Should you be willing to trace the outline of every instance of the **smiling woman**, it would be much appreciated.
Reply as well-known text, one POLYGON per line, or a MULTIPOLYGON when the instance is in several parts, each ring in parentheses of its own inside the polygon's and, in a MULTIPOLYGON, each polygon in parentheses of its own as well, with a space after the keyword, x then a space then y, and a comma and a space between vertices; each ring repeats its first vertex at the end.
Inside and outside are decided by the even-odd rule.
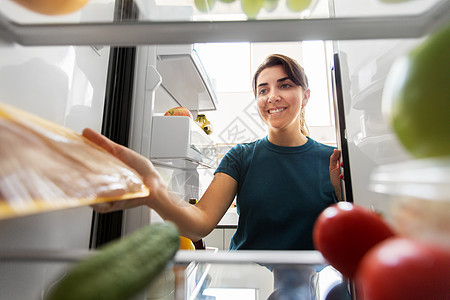
POLYGON ((214 174, 214 178, 196 205, 182 205, 183 201, 170 191, 157 171, 149 161, 130 150, 93 134, 87 137, 105 147, 112 153, 117 153, 131 167, 139 171, 151 192, 149 196, 138 202, 154 209, 163 219, 177 223, 181 235, 193 240, 201 239, 211 232, 223 217, 235 198, 239 217, 236 232, 231 241, 230 250, 313 250, 312 231, 314 223, 320 212, 330 205, 340 200, 339 160, 340 152, 330 146, 320 143, 309 137, 307 131, 303 129, 304 118, 302 112, 309 99, 309 91, 304 70, 296 61, 286 56, 277 54, 268 56, 255 73, 254 80, 255 94, 268 95, 257 101, 259 114, 268 127, 268 133, 266 137, 247 143, 240 143, 228 151, 221 161, 214 174))

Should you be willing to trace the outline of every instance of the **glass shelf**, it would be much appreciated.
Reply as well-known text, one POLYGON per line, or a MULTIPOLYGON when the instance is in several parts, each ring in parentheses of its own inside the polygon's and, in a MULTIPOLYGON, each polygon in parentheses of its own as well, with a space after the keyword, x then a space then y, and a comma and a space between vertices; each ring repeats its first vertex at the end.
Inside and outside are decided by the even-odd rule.
MULTIPOLYGON (((328 292, 339 284, 345 283, 341 274, 328 265, 320 253, 316 251, 219 251, 213 248, 198 251, 180 250, 164 270, 140 296, 132 299, 162 299, 162 295, 174 300, 197 299, 207 299, 214 294, 219 299, 231 299, 230 295, 253 295, 251 299, 280 299, 279 296, 286 296, 286 292, 297 299, 325 299, 328 292)), ((95 251, 76 249, 57 250, 45 249, 17 249, 9 251, 0 249, 0 259, 5 266, 13 266, 26 263, 47 268, 60 268, 46 281, 42 280, 42 285, 37 293, 47 293, 50 286, 70 267, 95 253, 95 251)))
POLYGON ((450 3, 446 0, 416 0, 393 4, 384 3, 379 0, 338 0, 334 1, 322 0, 313 1, 310 8, 296 13, 287 9, 285 0, 280 0, 276 9, 270 13, 262 9, 254 19, 249 19, 242 10, 239 0, 229 4, 217 1, 213 9, 204 14, 195 7, 193 0, 137 0, 130 2, 133 9, 139 12, 136 19, 123 18, 119 20, 116 16, 121 14, 111 0, 92 0, 82 9, 70 15, 58 16, 46 16, 31 12, 9 0, 0 0, 0 38, 8 42, 14 42, 25 45, 114 45, 118 46, 156 44, 187 44, 203 42, 265 42, 311 40, 342 40, 357 39, 414 38, 423 36, 442 24, 449 22, 450 3), (334 15, 334 8, 339 8, 340 15, 334 15))

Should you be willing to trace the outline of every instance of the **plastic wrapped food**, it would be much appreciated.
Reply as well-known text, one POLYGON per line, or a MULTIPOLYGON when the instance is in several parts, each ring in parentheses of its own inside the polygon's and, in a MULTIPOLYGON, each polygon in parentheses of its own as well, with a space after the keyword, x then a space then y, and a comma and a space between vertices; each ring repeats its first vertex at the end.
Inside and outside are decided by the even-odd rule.
POLYGON ((0 219, 46 211, 79 206, 146 196, 149 192, 139 175, 115 157, 70 129, 66 128, 0 102, 0 219))

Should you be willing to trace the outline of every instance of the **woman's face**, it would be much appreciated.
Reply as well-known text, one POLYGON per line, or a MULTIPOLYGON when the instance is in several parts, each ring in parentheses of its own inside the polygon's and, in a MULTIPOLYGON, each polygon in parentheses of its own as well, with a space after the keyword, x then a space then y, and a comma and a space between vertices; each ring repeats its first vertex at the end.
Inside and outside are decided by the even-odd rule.
POLYGON ((293 81, 288 76, 284 69, 280 64, 263 70, 257 78, 257 101, 259 113, 264 122, 271 128, 276 129, 282 129, 293 128, 298 129, 300 125, 300 113, 302 106, 306 105, 309 98, 309 89, 305 91, 302 87, 295 85, 293 81))

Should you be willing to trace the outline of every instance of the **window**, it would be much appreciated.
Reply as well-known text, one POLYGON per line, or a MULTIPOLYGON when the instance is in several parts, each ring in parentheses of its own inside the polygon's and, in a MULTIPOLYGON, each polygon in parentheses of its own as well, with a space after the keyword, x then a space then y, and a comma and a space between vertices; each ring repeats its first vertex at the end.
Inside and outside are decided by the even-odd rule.
POLYGON ((202 61, 205 68, 214 84, 219 103, 217 111, 205 112, 207 117, 213 125, 214 133, 210 136, 219 144, 232 144, 252 141, 267 135, 266 126, 259 117, 251 86, 252 76, 259 65, 267 55, 274 53, 282 53, 295 59, 304 67, 309 80, 311 91, 311 97, 306 108, 307 123, 310 129, 312 139, 329 144, 335 144, 334 117, 329 89, 330 69, 326 58, 332 56, 326 51, 330 48, 325 41, 306 41, 304 42, 269 43, 218 43, 198 44, 194 46, 202 61))

